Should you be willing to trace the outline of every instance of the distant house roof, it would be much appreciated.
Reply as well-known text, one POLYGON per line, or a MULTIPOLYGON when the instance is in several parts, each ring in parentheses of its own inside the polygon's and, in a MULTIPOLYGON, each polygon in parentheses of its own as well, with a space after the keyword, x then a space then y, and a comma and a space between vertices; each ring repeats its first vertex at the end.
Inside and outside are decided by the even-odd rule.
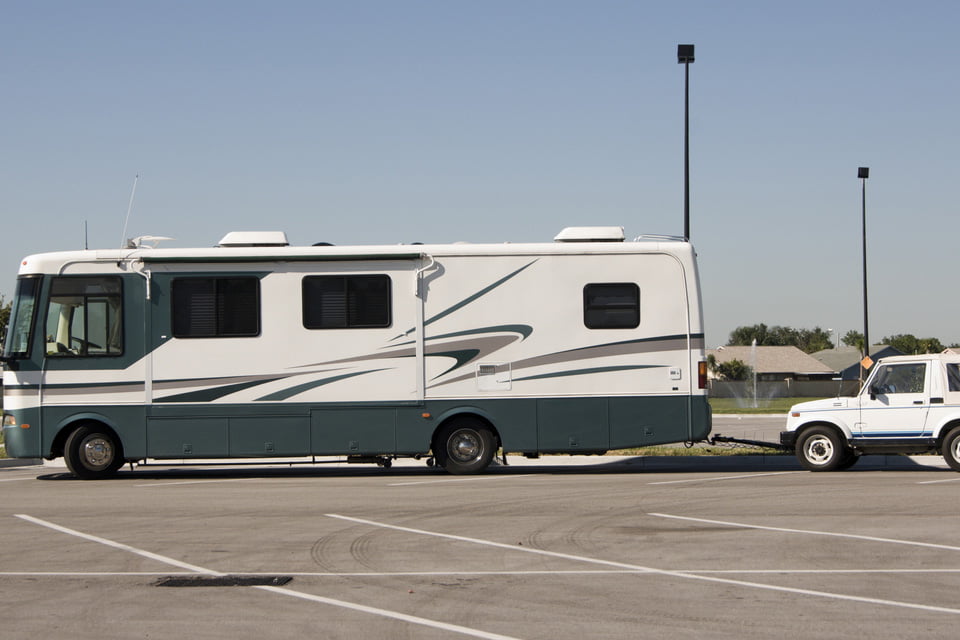
MULTIPOLYGON (((855 347, 844 346, 837 349, 827 349, 816 352, 811 355, 827 366, 840 373, 843 379, 858 379, 860 364, 862 357, 860 350, 855 347)), ((875 361, 881 358, 898 355, 904 355, 901 351, 888 345, 872 345, 870 349, 870 357, 875 361)))
POLYGON ((707 354, 712 354, 718 363, 724 363, 733 360, 738 360, 755 369, 756 373, 769 375, 774 374, 785 376, 806 375, 815 375, 820 376, 836 374, 838 370, 830 367, 794 346, 756 346, 756 360, 754 364, 754 347, 746 346, 727 346, 716 349, 707 350, 707 354))

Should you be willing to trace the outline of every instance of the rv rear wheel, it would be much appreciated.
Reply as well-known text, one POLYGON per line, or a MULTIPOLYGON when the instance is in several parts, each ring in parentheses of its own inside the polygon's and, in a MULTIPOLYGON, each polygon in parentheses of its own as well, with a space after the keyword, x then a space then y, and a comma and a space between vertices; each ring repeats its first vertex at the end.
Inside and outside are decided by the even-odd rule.
POLYGON ((844 464, 848 462, 852 453, 841 439, 836 430, 828 427, 813 427, 803 431, 797 441, 796 446, 796 456, 803 467, 811 471, 832 471, 844 468, 844 464))
POLYGON ((471 417, 454 418, 438 432, 433 449, 437 464, 450 473, 458 475, 480 473, 490 464, 495 452, 495 438, 489 426, 482 420, 471 417))
POLYGON ((96 479, 106 477, 116 472, 123 465, 123 460, 121 448, 112 435, 105 430, 94 425, 83 425, 74 430, 67 439, 64 448, 64 456, 68 469, 77 477, 83 479, 96 479))
POLYGON ((942 454, 949 466, 956 471, 960 471, 960 427, 955 427, 945 437, 942 444, 942 454))

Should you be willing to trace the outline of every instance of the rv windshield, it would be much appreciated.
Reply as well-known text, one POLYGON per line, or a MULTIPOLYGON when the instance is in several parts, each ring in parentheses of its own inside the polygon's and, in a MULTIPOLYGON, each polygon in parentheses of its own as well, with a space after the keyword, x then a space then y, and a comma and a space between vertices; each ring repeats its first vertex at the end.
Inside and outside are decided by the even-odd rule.
POLYGON ((29 357, 34 325, 36 302, 40 289, 42 277, 23 277, 18 280, 17 288, 13 304, 3 351, 3 359, 19 359, 29 357))

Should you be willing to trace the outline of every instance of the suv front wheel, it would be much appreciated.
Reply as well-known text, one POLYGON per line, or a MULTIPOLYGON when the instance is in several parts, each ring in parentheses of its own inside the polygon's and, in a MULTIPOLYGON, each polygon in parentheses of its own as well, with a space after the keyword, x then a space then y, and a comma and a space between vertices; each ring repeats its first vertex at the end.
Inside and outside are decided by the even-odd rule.
POLYGON ((812 427, 803 431, 798 438, 796 444, 796 456, 803 467, 811 471, 832 471, 850 467, 849 460, 855 455, 846 445, 836 430, 828 427, 812 427))

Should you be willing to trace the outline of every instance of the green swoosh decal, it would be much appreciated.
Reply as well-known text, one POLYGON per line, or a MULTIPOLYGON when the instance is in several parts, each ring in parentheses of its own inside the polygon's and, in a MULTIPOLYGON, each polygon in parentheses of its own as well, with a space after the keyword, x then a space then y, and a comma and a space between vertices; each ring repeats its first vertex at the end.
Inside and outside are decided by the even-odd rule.
POLYGON ((344 374, 328 378, 317 380, 302 384, 272 393, 257 399, 257 401, 277 401, 284 400, 317 387, 322 386, 346 379, 379 371, 382 371, 386 369, 376 369, 374 370, 364 371, 344 374))
POLYGON ((428 357, 439 356, 451 357, 457 360, 455 364, 440 374, 439 374, 432 379, 440 377, 453 370, 462 366, 472 360, 480 353, 480 349, 465 349, 461 350, 444 352, 437 352, 428 354, 428 357))
MULTIPOLYGON (((453 313, 475 301, 514 277, 538 261, 540 259, 536 259, 512 272, 507 275, 470 296, 424 321, 424 327, 443 318, 453 313)), ((402 334, 395 337, 394 340, 409 335, 416 327, 412 327, 402 334)))
POLYGON ((231 394, 237 392, 266 383, 282 379, 285 376, 281 376, 222 386, 213 388, 167 396, 162 398, 154 399, 154 403, 187 402, 209 402, 231 394))

